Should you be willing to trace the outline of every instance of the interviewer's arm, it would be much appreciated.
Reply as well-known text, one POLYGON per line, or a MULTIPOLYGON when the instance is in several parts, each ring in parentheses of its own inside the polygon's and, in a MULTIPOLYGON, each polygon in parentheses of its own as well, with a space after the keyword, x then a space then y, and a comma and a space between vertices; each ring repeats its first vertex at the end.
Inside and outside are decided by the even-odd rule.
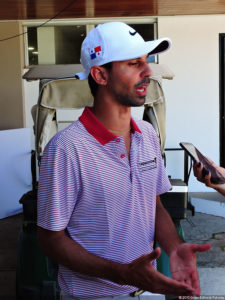
MULTIPOLYGON (((199 181, 205 184, 206 186, 214 189, 220 193, 225 196, 225 184, 213 184, 211 181, 211 175, 209 171, 207 175, 203 176, 202 172, 203 166, 200 162, 195 162, 194 166, 193 167, 194 175, 197 179, 199 181)), ((221 176, 225 178, 225 170, 224 168, 217 165, 210 159, 207 156, 206 160, 208 160, 208 163, 212 165, 217 171, 221 176)))

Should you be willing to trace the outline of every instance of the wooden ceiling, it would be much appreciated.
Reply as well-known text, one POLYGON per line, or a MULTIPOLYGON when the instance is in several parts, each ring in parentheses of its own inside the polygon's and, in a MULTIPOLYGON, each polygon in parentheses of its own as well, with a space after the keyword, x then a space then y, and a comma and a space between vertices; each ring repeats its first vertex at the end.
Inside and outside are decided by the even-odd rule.
POLYGON ((183 15, 214 14, 225 14, 225 0, 0 0, 0 20, 23 20, 46 19, 55 18, 59 19, 72 18, 105 17, 121 17, 144 16, 160 16, 183 15))

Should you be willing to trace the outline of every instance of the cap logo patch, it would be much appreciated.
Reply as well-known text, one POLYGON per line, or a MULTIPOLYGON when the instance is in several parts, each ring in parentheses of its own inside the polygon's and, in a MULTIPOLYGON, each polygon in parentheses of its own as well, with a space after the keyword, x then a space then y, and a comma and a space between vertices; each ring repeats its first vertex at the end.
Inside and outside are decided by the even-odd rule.
POLYGON ((98 46, 93 49, 91 51, 90 55, 91 59, 94 59, 101 54, 101 46, 98 46))
POLYGON ((130 30, 129 32, 131 36, 134 36, 137 32, 138 31, 131 32, 130 30))

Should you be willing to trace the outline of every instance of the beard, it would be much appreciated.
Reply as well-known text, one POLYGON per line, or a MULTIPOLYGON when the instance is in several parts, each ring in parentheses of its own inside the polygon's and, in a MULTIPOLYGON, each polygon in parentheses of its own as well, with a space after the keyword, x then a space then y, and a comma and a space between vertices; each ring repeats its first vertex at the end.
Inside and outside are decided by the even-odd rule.
POLYGON ((116 101, 120 104, 127 107, 138 107, 144 105, 146 99, 146 95, 142 96, 138 96, 135 92, 136 89, 140 86, 144 84, 148 84, 150 83, 150 79, 147 77, 135 84, 133 91, 133 93, 127 92, 126 91, 126 87, 125 85, 123 90, 122 88, 122 92, 120 92, 116 90, 113 91, 116 101))
POLYGON ((138 107, 144 105, 146 97, 147 96, 142 96, 136 97, 126 94, 116 94, 115 92, 117 102, 122 105, 126 106, 127 107, 138 107))

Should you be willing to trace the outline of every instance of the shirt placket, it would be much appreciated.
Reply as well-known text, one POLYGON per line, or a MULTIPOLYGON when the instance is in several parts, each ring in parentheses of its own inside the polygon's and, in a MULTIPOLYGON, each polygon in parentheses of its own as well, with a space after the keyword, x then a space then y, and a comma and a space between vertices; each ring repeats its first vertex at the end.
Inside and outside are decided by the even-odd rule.
POLYGON ((129 166, 129 160, 125 144, 124 140, 122 136, 115 138, 116 154, 117 158, 121 161, 121 163, 125 164, 129 166))
POLYGON ((139 133, 136 133, 135 131, 135 133, 131 135, 131 139, 130 156, 130 161, 129 159, 130 167, 130 177, 133 182, 134 176, 134 172, 135 174, 139 172, 138 167, 139 158, 140 154, 138 148, 139 150, 139 145, 141 141, 142 137, 143 136, 139 133))

